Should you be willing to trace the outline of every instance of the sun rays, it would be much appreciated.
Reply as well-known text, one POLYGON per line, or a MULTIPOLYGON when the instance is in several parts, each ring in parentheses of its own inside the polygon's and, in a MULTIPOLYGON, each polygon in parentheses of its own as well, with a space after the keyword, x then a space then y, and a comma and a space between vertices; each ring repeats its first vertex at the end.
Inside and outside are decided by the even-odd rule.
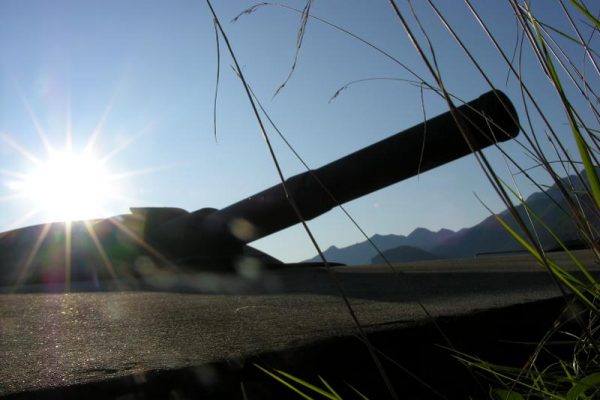
MULTIPOLYGON (((18 225, 23 225, 25 216, 39 220, 51 222, 107 217, 115 214, 114 200, 126 200, 131 204, 133 199, 127 199, 123 188, 119 186, 119 182, 126 180, 126 174, 131 171, 115 171, 111 159, 131 146, 153 126, 153 121, 149 121, 138 131, 129 132, 124 141, 101 152, 99 144, 100 140, 112 136, 106 127, 118 96, 122 82, 122 78, 113 90, 105 106, 99 108, 96 116, 77 114, 76 122, 88 120, 91 116, 96 118, 96 123, 82 131, 73 120, 71 92, 67 83, 65 96, 59 96, 51 103, 45 103, 48 110, 54 109, 62 103, 64 111, 52 114, 42 119, 26 95, 19 82, 13 80, 15 92, 23 107, 25 117, 29 120, 29 127, 23 123, 17 128, 0 131, 0 145, 18 156, 27 165, 22 165, 15 170, 0 169, 0 182, 8 191, 7 195, 0 194, 0 202, 8 202, 17 199, 32 206, 22 215, 17 217, 18 225), (42 121, 52 121, 52 115, 58 116, 59 125, 49 122, 47 127, 42 121), (38 141, 28 133, 32 127, 38 141)), ((18 227, 14 224, 9 224, 9 228, 18 227)))
MULTIPOLYGON (((28 204, 26 211, 16 217, 10 226, 17 228, 36 218, 49 222, 30 231, 35 233, 35 237, 29 238, 23 232, 24 253, 15 259, 18 268, 12 291, 17 291, 32 276, 42 284, 59 282, 66 292, 71 290, 72 276, 83 275, 97 283, 98 269, 104 269, 106 277, 119 287, 119 275, 93 220, 99 218, 105 218, 119 213, 109 205, 117 199, 128 205, 136 204, 122 189, 130 177, 151 172, 160 168, 154 167, 115 171, 110 161, 145 134, 153 124, 149 123, 139 132, 134 132, 123 142, 103 154, 99 154, 97 144, 104 134, 104 129, 113 105, 114 95, 97 123, 88 136, 82 149, 74 147, 74 134, 70 106, 67 107, 67 116, 64 129, 64 143, 53 143, 29 104, 21 94, 21 99, 45 154, 37 154, 20 140, 17 132, 12 134, 0 133, 0 143, 19 157, 27 167, 21 167, 17 170, 7 169, 0 170, 0 184, 8 191, 0 195, 0 203, 28 204)), ((135 246, 146 249, 149 253, 158 254, 144 242, 142 234, 133 233, 125 226, 111 219, 109 225, 124 233, 135 246)))
MULTIPOLYGON (((119 190, 118 182, 126 173, 113 173, 108 169, 107 158, 102 159, 94 154, 93 148, 89 147, 79 152, 73 149, 71 145, 66 143, 62 148, 47 145, 45 157, 36 156, 22 146, 13 138, 5 134, 0 136, 0 140, 18 153, 21 158, 29 162, 30 167, 23 171, 0 170, 0 176, 4 176, 5 185, 10 194, 0 197, 1 202, 21 200, 32 204, 32 210, 37 211, 32 216, 30 212, 25 213, 30 217, 41 212, 43 220, 52 221, 68 221, 104 217, 111 213, 106 204, 110 201, 124 196, 119 190)), ((24 223, 22 216, 17 219, 20 223, 24 223)))

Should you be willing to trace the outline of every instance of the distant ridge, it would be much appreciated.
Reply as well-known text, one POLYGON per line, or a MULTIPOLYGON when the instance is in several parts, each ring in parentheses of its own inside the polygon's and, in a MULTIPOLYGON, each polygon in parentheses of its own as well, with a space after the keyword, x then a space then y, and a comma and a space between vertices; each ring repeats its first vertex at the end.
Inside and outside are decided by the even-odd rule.
POLYGON ((399 246, 382 252, 382 255, 378 255, 372 258, 371 263, 374 264, 384 264, 386 260, 392 263, 410 262, 417 261, 424 261, 444 258, 413 246, 399 246))
MULTIPOLYGON (((452 237, 456 233, 448 229, 442 229, 436 232, 423 228, 417 228, 407 236, 390 234, 388 235, 374 235, 370 238, 376 246, 383 252, 401 246, 408 246, 422 250, 428 251, 452 237)), ((333 245, 323 252, 327 260, 352 265, 370 264, 373 258, 377 256, 377 252, 367 240, 353 245, 342 248, 338 248, 333 245)), ((320 258, 316 256, 305 262, 319 262, 320 258)))
MULTIPOLYGON (((390 260, 394 262, 415 261, 420 257, 449 258, 472 257, 482 253, 497 253, 523 250, 520 244, 499 224, 494 216, 490 216, 474 226, 456 231, 445 229, 433 232, 425 228, 417 228, 407 236, 399 235, 374 235, 371 239, 383 253, 393 255, 398 259, 390 260), (424 253, 417 253, 418 249, 424 253)), ((573 246, 582 247, 576 226, 569 216, 563 210, 569 208, 557 187, 553 185, 547 191, 534 193, 527 198, 526 203, 563 241, 573 246)), ((330 247, 323 253, 328 260, 353 265, 360 265, 383 262, 371 244, 366 241, 343 248, 330 247)), ((557 243, 550 234, 538 224, 534 224, 539 236, 539 240, 545 249, 557 249, 557 243)), ((497 215, 519 233, 519 227, 507 209, 497 215)), ((574 176, 563 178, 563 182, 570 182, 578 193, 583 193, 582 186, 574 176)), ((579 199, 583 206, 589 209, 592 200, 583 194, 579 199)), ((529 221, 524 206, 520 205, 515 208, 525 221, 529 221)), ((600 228, 600 219, 596 218, 590 222, 600 228)), ((318 261, 318 257, 312 257, 309 261, 318 261)))

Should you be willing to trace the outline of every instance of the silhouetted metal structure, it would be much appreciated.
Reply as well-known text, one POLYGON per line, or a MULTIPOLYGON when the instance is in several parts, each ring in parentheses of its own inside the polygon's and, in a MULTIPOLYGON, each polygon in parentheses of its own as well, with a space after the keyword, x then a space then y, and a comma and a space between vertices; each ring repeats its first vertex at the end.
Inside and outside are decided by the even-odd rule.
POLYGON ((447 163, 496 143, 515 137, 519 131, 517 114, 509 99, 500 91, 491 91, 453 111, 440 115, 317 169, 294 176, 279 184, 220 210, 205 208, 190 213, 179 208, 131 208, 132 213, 86 224, 82 222, 75 223, 69 250, 65 245, 64 229, 59 225, 29 227, 4 233, 0 238, 1 284, 13 284, 18 281, 63 279, 66 274, 52 272, 57 265, 68 266, 72 279, 96 279, 98 271, 106 271, 100 274, 136 274, 133 266, 152 260, 152 265, 162 267, 170 265, 192 265, 198 268, 228 268, 234 265, 240 257, 253 257, 265 264, 276 264, 277 260, 248 246, 248 243, 296 224, 302 219, 311 220, 336 206, 447 163), (68 249, 71 253, 70 261, 65 258, 68 249))

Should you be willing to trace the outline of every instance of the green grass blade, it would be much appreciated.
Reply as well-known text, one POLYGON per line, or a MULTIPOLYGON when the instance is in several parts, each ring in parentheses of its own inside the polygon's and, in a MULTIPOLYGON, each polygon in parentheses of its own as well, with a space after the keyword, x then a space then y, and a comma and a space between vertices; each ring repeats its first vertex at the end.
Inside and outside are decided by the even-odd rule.
MULTIPOLYGON (((551 79, 554 84, 562 103, 569 121, 569 125, 577 146, 588 180, 590 184, 593 196, 597 207, 600 207, 600 181, 590 155, 590 150, 588 145, 580 131, 574 115, 572 106, 569 101, 563 89, 562 84, 555 67, 537 22, 533 16, 528 12, 529 19, 536 33, 539 46, 544 56, 544 60, 551 79)), ((585 13, 590 14, 582 5, 579 5, 580 10, 585 13)), ((575 0, 571 0, 573 4, 578 4, 575 0)))
POLYGON ((496 220, 524 247, 541 263, 550 267, 556 277, 562 282, 577 296, 585 303, 587 307, 596 312, 598 312, 597 308, 578 288, 573 285, 572 281, 579 281, 571 275, 565 272, 561 273, 556 273, 563 271, 557 264, 550 260, 542 257, 536 249, 535 249, 528 243, 515 231, 505 222, 499 216, 495 215, 496 220), (570 277, 570 279, 566 278, 565 275, 570 277))
MULTIPOLYGON (((530 13, 528 13, 528 17, 544 28, 555 33, 572 42, 582 47, 586 48, 593 54, 597 56, 599 54, 593 49, 589 48, 587 44, 584 43, 580 40, 559 29, 540 20, 536 17, 530 13)), ((526 9, 523 10, 527 12, 526 9)))
POLYGON ((514 391, 505 389, 493 389, 490 394, 492 399, 495 400, 524 400, 524 397, 520 394, 514 391))
POLYGON ((560 270, 560 267, 550 260, 547 261, 553 271, 554 276, 555 276, 573 292, 580 300, 584 302, 589 309, 595 312, 598 312, 598 308, 573 284, 572 279, 567 278, 564 274, 554 272, 560 270))
POLYGON ((495 215, 496 220, 524 247, 541 263, 550 267, 556 277, 562 282, 577 296, 585 303, 587 307, 596 312, 598 311, 597 307, 576 287, 573 285, 572 280, 579 281, 571 275, 565 272, 561 273, 556 273, 563 271, 557 264, 552 261, 541 256, 539 252, 528 243, 515 231, 505 222, 499 216, 495 215), (566 279, 565 274, 571 278, 572 279, 566 279))
POLYGON ((600 20, 599 20, 590 13, 584 5, 577 0, 570 0, 570 3, 580 11, 591 23, 595 25, 596 29, 600 29, 600 20))
POLYGON ((331 387, 325 379, 320 376, 319 377, 320 380, 323 384, 336 399, 341 400, 342 400, 341 396, 331 387))
POLYGON ((543 263, 543 259, 539 252, 534 248, 525 240, 500 217, 498 215, 494 215, 495 219, 522 245, 525 249, 535 257, 538 262, 543 263))
POLYGON ((280 370, 274 370, 279 374, 305 387, 306 388, 311 390, 329 399, 333 400, 337 400, 340 398, 327 392, 320 388, 290 374, 280 370))
POLYGON ((498 381, 503 383, 507 387, 506 381, 517 385, 521 387, 535 392, 549 399, 558 400, 565 400, 564 396, 559 395, 539 387, 534 386, 519 378, 520 368, 513 368, 514 372, 513 371, 514 376, 509 375, 506 371, 502 372, 502 367, 486 362, 480 359, 458 351, 449 349, 455 353, 454 357, 459 361, 469 367, 473 367, 483 371, 495 377, 498 381))
POLYGON ((569 117, 569 123, 575 139, 584 167, 587 177, 591 187, 593 196, 597 207, 600 207, 600 181, 595 167, 590 156, 590 150, 577 125, 571 112, 570 104, 567 104, 567 113, 569 117))
POLYGON ((361 392, 353 386, 347 383, 346 383, 350 389, 351 389, 356 393, 359 395, 362 400, 369 400, 369 398, 367 397, 361 392))
POLYGON ((585 394, 587 390, 600 387, 600 373, 596 373, 587 376, 578 381, 567 393, 567 400, 578 400, 589 399, 585 394))
POLYGON ((299 395, 303 398, 307 400, 314 400, 314 399, 297 388, 291 384, 275 374, 256 364, 254 364, 255 366, 256 367, 271 377, 290 389, 291 390, 299 395))
MULTIPOLYGON (((583 47, 586 47, 586 44, 581 42, 581 41, 566 33, 556 28, 542 22, 536 19, 535 19, 540 25, 549 30, 558 34, 559 35, 576 44, 583 47)), ((591 49, 590 50, 596 55, 598 54, 597 53, 591 49)))
MULTIPOLYGON (((501 181, 505 188, 511 192, 514 196, 518 198, 521 205, 526 211, 529 215, 533 216, 538 223, 547 231, 558 244, 567 254, 571 260, 584 275, 593 286, 597 287, 598 283, 596 279, 591 275, 589 271, 566 246, 563 242, 544 221, 513 189, 505 182, 501 180, 501 181)), ((561 269, 564 273, 568 273, 566 271, 561 269)))

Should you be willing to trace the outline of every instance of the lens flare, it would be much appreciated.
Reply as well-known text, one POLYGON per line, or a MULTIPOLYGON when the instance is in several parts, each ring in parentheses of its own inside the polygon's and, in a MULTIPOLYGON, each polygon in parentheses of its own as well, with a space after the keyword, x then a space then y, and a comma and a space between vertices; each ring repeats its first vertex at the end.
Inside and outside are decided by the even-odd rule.
POLYGON ((21 191, 28 199, 34 202, 36 207, 42 211, 49 219, 59 221, 70 221, 104 216, 103 211, 108 200, 116 195, 116 189, 112 183, 111 175, 107 170, 102 162, 90 153, 75 154, 71 151, 66 150, 58 152, 52 152, 49 156, 47 161, 40 164, 25 178, 21 191))

